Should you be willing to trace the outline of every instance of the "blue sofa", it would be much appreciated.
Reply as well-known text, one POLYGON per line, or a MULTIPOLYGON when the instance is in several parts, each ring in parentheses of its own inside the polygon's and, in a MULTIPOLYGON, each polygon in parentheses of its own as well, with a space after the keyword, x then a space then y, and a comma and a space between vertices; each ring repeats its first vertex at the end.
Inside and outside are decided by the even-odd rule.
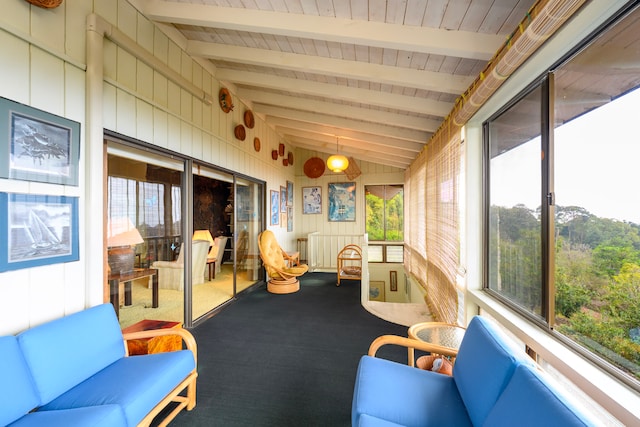
POLYGON ((353 427, 430 426, 585 426, 597 424, 556 389, 534 361, 498 330, 497 326, 485 318, 476 316, 471 321, 457 353, 404 337, 384 336, 373 342, 368 355, 362 357, 357 373, 352 405, 352 423, 353 427), (432 351, 456 357, 452 377, 375 357, 378 348, 387 344, 399 345, 420 350, 432 351))
POLYGON ((40 325, 14 336, 0 337, 0 426, 102 426, 106 427, 148 425, 171 402, 177 402, 177 406, 163 420, 168 423, 183 407, 190 411, 195 406, 197 349, 195 341, 188 331, 181 329, 169 329, 138 332, 123 336, 112 304, 102 304, 74 314, 40 325), (127 357, 125 339, 136 339, 161 335, 180 335, 188 348, 180 351, 127 357))

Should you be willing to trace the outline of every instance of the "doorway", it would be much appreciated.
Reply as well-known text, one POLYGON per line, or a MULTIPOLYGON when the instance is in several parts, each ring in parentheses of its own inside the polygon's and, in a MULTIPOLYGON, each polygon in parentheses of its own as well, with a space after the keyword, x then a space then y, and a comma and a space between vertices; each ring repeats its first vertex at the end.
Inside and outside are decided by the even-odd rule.
MULTIPOLYGON (((105 197, 107 238, 104 255, 112 261, 115 251, 112 224, 124 221, 139 239, 127 244, 132 249, 133 269, 140 278, 128 281, 121 280, 117 287, 119 320, 123 328, 145 319, 181 322, 188 327, 208 317, 217 309, 233 300, 238 294, 254 286, 264 276, 257 264, 257 237, 263 226, 264 183, 207 165, 198 164, 187 158, 183 159, 126 141, 107 139, 106 192, 105 197)), ((111 280, 108 285, 111 293, 114 287, 111 280)))

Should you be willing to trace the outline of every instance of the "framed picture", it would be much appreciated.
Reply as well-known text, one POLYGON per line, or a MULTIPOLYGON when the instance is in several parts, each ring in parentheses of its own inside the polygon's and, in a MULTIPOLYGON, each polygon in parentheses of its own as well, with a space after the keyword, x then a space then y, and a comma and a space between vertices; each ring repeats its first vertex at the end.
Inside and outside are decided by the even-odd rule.
POLYGON ((286 184, 287 190, 287 206, 293 206, 294 188, 293 182, 287 181, 287 186, 286 184))
POLYGON ((346 183, 328 183, 329 216, 329 221, 345 222, 348 221, 355 221, 355 211, 356 183, 352 182, 346 183))
POLYGON ((77 186, 78 181, 80 138, 80 123, 45 112, 4 98, 0 98, 0 133, 0 150, 3 154, 0 158, 0 177, 77 186))
POLYGON ((302 187, 303 210, 303 214, 320 214, 322 211, 322 187, 302 187))
POLYGON ((390 271, 390 291, 395 292, 398 290, 397 277, 397 271, 390 271))
POLYGON ((280 186, 280 211, 281 213, 285 213, 288 211, 286 210, 287 204, 287 192, 286 187, 282 186, 280 186))
POLYGON ((293 230, 293 206, 287 206, 287 232, 292 232, 293 230))
POLYGON ((270 217, 270 225, 279 225, 280 207, 280 192, 273 190, 271 190, 270 193, 271 204, 270 217))
POLYGON ((9 193, 0 193, 0 226, 2 230, 1 234, 7 237, 0 245, 0 272, 79 260, 78 211, 78 198, 74 197, 9 193))
POLYGON ((380 301, 385 302, 385 281, 369 281, 369 301, 380 301))

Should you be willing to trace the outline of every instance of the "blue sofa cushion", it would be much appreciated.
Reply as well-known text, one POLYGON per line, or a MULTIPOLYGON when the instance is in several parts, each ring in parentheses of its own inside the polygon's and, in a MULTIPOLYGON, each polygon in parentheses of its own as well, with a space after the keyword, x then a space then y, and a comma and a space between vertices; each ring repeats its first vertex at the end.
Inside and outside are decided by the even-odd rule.
POLYGON ((41 403, 45 404, 124 356, 124 344, 119 324, 112 305, 103 304, 32 328, 18 335, 18 341, 36 384, 41 403))
POLYGON ((187 350, 182 351, 127 357, 117 361, 42 407, 40 410, 54 410, 106 404, 118 404, 123 408, 128 425, 135 426, 196 367, 192 351, 187 350))
POLYGON ((476 315, 470 323, 464 336, 453 369, 453 373, 459 393, 467 409, 470 418, 474 425, 482 426, 491 409, 510 380, 516 366, 521 363, 533 365, 533 362, 522 349, 517 348, 490 320, 476 315))
POLYGON ((389 421, 374 417, 367 414, 361 414, 359 418, 359 424, 352 427, 404 427, 399 424, 394 423, 389 421))
POLYGON ((0 353, 2 361, 0 364, 0 405, 2 409, 0 411, 0 426, 6 425, 26 414, 39 405, 39 399, 30 372, 22 354, 15 336, 4 336, 0 338, 0 353))
POLYGON ((510 426, 545 426, 554 427, 591 426, 596 424, 591 421, 555 389, 550 387, 547 379, 542 379, 543 374, 528 366, 520 365, 516 369, 512 378, 486 419, 484 425, 493 427, 510 426))
POLYGON ((88 407, 64 410, 35 412, 27 415, 10 425, 10 427, 43 427, 41 426, 54 427, 85 426, 100 427, 112 427, 127 426, 126 420, 121 407, 117 405, 102 405, 100 406, 88 407))
MULTIPOLYGON (((360 425, 362 414, 400 425, 412 427, 446 426, 470 426, 471 423, 452 377, 419 369, 387 360, 363 355, 359 364, 352 405, 352 426, 360 425)), ((382 424, 366 424, 377 420, 362 420, 363 425, 384 425, 382 424)))

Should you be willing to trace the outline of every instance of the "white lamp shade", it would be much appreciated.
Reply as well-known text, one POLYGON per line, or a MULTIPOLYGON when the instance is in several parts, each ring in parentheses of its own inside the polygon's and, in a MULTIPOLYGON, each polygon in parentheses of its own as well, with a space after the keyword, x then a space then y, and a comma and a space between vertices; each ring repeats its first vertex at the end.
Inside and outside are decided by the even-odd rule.
POLYGON ((214 244, 214 240, 209 230, 195 230, 193 234, 192 240, 202 240, 209 241, 211 247, 214 244))
POLYGON ((131 246, 145 242, 142 237, 128 217, 117 217, 115 218, 110 218, 107 227, 107 247, 131 246))
POLYGON ((349 166, 349 162, 347 158, 342 155, 337 154, 330 156, 327 160, 327 167, 334 172, 341 172, 345 170, 349 166))

